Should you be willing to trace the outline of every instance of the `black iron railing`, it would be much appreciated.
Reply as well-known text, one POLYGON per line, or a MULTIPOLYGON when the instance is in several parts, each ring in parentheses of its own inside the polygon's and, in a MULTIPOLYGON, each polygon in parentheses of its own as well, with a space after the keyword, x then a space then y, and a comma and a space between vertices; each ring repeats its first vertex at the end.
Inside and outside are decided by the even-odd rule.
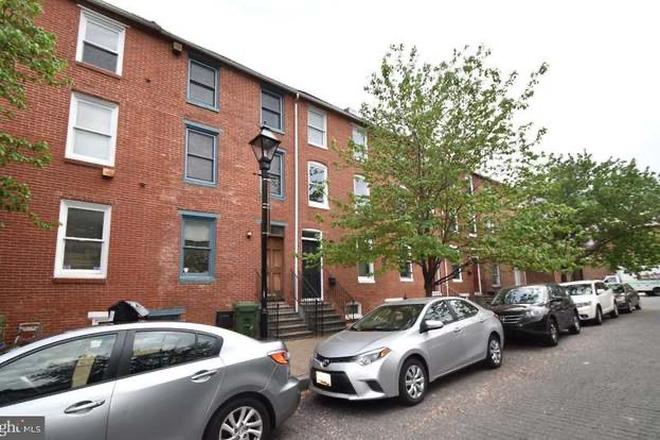
POLYGON ((329 287, 326 294, 326 300, 330 303, 340 312, 340 316, 344 322, 356 320, 360 317, 355 311, 349 313, 347 309, 349 305, 356 305, 358 304, 350 294, 338 281, 336 277, 329 273, 329 287))
POLYGON ((303 277, 300 277, 292 271, 291 273, 292 281, 291 285, 293 289, 298 288, 298 298, 295 293, 291 295, 295 299, 295 306, 298 312, 304 320, 307 327, 315 336, 319 336, 324 333, 324 329, 326 310, 326 305, 321 296, 321 292, 307 280, 303 277))

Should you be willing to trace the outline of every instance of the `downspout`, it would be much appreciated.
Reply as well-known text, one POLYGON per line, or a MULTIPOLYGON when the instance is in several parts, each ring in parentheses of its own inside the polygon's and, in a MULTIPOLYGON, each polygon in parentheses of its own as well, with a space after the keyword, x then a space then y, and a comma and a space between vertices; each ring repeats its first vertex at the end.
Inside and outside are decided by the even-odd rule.
POLYGON ((298 281, 299 277, 299 245, 300 241, 299 226, 299 156, 298 111, 299 93, 296 93, 296 97, 294 107, 294 276, 294 307, 297 314, 298 310, 299 290, 299 285, 298 281))
MULTIPOLYGON (((450 296, 449 285, 449 279, 448 277, 445 281, 446 293, 447 295, 445 296, 450 296)), ((448 270, 447 260, 445 259, 443 263, 444 263, 445 272, 445 276, 448 276, 449 273, 448 270)))
POLYGON ((479 296, 481 296, 483 295, 482 288, 482 284, 480 267, 480 263, 478 261, 477 266, 478 285, 479 291, 479 296))

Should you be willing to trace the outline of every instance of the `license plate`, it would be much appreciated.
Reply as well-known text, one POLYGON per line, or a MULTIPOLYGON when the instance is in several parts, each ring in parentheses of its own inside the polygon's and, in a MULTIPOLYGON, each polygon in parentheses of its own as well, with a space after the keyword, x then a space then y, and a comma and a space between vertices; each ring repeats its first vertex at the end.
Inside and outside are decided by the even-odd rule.
POLYGON ((316 374, 316 380, 317 384, 328 387, 332 387, 331 379, 331 375, 323 372, 317 371, 316 374))

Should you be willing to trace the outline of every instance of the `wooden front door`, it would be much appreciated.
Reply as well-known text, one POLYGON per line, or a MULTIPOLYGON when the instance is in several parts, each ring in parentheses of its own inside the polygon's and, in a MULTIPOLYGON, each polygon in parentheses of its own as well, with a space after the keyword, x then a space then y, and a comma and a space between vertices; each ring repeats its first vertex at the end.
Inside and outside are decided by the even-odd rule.
POLYGON ((268 268, 268 291, 272 294, 283 295, 283 264, 284 242, 283 237, 269 237, 267 250, 268 268))

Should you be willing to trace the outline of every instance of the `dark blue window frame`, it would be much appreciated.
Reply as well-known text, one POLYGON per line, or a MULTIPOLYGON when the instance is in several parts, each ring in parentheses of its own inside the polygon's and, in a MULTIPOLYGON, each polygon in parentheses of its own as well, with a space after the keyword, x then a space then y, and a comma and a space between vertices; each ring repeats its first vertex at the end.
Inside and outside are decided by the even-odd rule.
MULTIPOLYGON (((285 124, 284 101, 284 94, 273 89, 266 87, 262 87, 260 97, 260 118, 259 125, 267 125, 269 129, 278 133, 285 134, 285 124), (265 121, 263 116, 264 106, 263 97, 264 93, 268 95, 279 100, 279 105, 280 127, 276 127, 268 125, 265 121)), ((273 110, 267 109, 271 111, 273 110)))
MULTIPOLYGON (((220 69, 216 66, 210 64, 192 57, 188 59, 187 84, 186 90, 187 102, 193 105, 208 109, 214 111, 219 111, 219 86, 220 82, 219 78, 220 74, 220 69), (214 70, 215 74, 214 89, 214 105, 210 105, 204 102, 194 100, 191 96, 191 68, 192 64, 196 64, 199 66, 209 69, 214 70)), ((208 86, 204 85, 202 86, 206 87, 208 86)))
POLYGON ((192 184, 204 186, 216 187, 218 183, 218 145, 220 130, 201 124, 190 121, 185 121, 185 126, 184 143, 185 147, 184 154, 184 181, 192 184), (213 181, 211 182, 190 177, 188 177, 188 158, 189 156, 188 141, 190 131, 213 137, 213 181))
POLYGON ((272 160, 277 160, 278 157, 280 161, 280 172, 279 176, 280 180, 280 193, 273 192, 272 185, 271 181, 271 197, 276 200, 285 200, 285 156, 286 152, 280 149, 276 154, 272 160))

